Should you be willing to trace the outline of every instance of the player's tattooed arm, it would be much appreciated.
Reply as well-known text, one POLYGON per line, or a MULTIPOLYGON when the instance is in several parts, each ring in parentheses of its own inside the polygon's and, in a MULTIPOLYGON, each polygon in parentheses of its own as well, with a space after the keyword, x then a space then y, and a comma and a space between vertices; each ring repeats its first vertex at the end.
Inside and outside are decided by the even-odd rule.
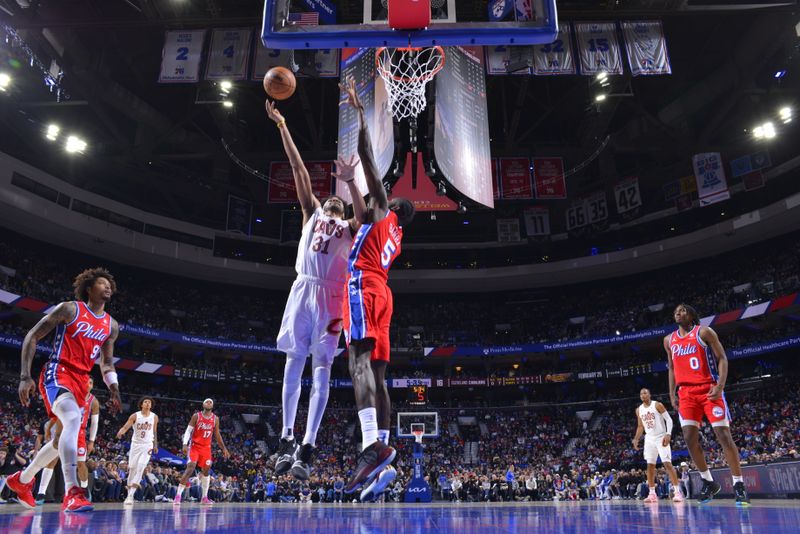
POLYGON ((27 334, 23 342, 21 353, 21 361, 20 382, 18 390, 20 401, 24 406, 28 406, 32 395, 35 395, 36 385, 31 376, 31 366, 36 353, 37 343, 45 337, 60 324, 66 324, 75 319, 77 308, 75 302, 62 302, 36 324, 27 334))
POLYGON ((664 349, 667 355, 668 367, 668 378, 670 402, 673 408, 677 411, 678 409, 678 404, 676 394, 676 387, 673 364, 669 344, 669 336, 666 336, 663 341, 664 349))
POLYGON ((121 403, 119 387, 116 381, 116 374, 113 361, 114 353, 114 344, 119 334, 119 326, 117 321, 112 319, 111 328, 111 333, 102 346, 101 349, 102 356, 100 362, 101 373, 108 387, 110 393, 113 413, 117 413, 121 408, 121 403), (106 377, 109 373, 113 373, 114 383, 110 383, 106 381, 106 377))

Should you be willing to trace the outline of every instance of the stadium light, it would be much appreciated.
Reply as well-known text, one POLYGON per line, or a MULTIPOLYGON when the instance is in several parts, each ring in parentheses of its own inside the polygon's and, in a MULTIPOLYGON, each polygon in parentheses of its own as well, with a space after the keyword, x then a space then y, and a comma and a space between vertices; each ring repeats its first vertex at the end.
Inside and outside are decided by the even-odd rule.
POLYGON ((65 150, 69 153, 83 153, 87 147, 87 143, 81 139, 76 136, 69 136, 66 141, 65 150))
POLYGON ((774 78, 779 79, 783 78, 786 75, 787 71, 785 70, 779 70, 774 74, 774 78))
POLYGON ((55 141, 58 137, 60 132, 60 127, 54 124, 50 124, 47 129, 46 138, 51 141, 55 141))
POLYGON ((792 108, 787 106, 780 109, 779 112, 780 117, 784 124, 791 122, 793 116, 793 112, 792 108))
POLYGON ((597 74, 596 78, 598 82, 602 82, 601 83, 607 79, 607 74, 606 72, 602 72, 598 74, 597 74))
POLYGON ((220 87, 223 92, 227 94, 232 88, 233 85, 231 81, 225 80, 220 82, 220 87))
POLYGON ((233 106, 233 102, 231 101, 225 100, 227 101, 223 101, 223 106, 227 108, 232 108, 233 106))
POLYGON ((753 134, 756 139, 771 139, 777 136, 776 131, 774 126, 772 122, 767 122, 763 124, 758 126, 753 129, 753 134))
POLYGON ((0 72, 0 91, 5 91, 8 86, 10 85, 11 81, 11 76, 8 74, 4 72, 0 72))
POLYGON ((600 102, 604 101, 607 97, 607 95, 602 93, 597 95, 596 94, 595 100, 596 102, 600 102))

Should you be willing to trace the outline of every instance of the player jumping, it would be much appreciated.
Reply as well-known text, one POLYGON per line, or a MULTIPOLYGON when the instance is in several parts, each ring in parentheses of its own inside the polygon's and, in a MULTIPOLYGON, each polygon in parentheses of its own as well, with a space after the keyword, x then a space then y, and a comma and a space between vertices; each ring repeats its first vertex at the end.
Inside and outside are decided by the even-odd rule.
POLYGON ((700 325, 699 316, 693 307, 681 303, 674 311, 674 319, 678 326, 677 330, 664 338, 664 347, 668 356, 670 400, 672 404, 678 411, 683 435, 691 456, 703 480, 703 484, 698 500, 702 503, 709 502, 721 489, 720 484, 714 481, 706 463, 699 435, 699 429, 704 416, 712 426, 717 440, 721 445, 732 474, 736 505, 749 505, 749 499, 744 485, 738 450, 733 440, 730 429, 730 416, 723 390, 728 376, 728 362, 725 351, 715 331, 708 327, 700 325), (679 394, 676 400, 676 386, 679 394))
POLYGON ((349 370, 353 383, 362 433, 362 449, 354 474, 344 489, 345 493, 351 493, 362 487, 361 500, 370 500, 384 491, 396 476, 396 471, 390 465, 396 454, 396 450, 388 445, 391 411, 389 394, 385 382, 385 373, 390 357, 389 330, 393 307, 392 294, 387 284, 389 267, 400 253, 403 228, 413 220, 415 209, 409 200, 396 198, 389 201, 375 162, 363 107, 357 93, 355 81, 351 80, 339 87, 347 96, 347 103, 357 110, 360 124, 358 150, 370 195, 367 216, 353 243, 348 263, 349 275, 347 285, 348 295, 344 326, 348 346, 349 370))

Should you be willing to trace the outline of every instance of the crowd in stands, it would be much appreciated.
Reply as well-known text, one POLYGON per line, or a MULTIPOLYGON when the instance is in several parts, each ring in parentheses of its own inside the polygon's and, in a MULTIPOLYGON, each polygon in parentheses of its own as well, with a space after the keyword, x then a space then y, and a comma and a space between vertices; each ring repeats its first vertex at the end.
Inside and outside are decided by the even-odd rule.
MULTIPOLYGON (((392 339, 397 346, 414 347, 469 343, 498 344, 556 341, 634 331, 671 323, 671 309, 680 302, 692 303, 702 315, 727 311, 789 293, 800 288, 800 236, 793 234, 775 240, 768 241, 702 261, 702 270, 693 263, 614 280, 579 286, 508 293, 434 296, 396 294, 392 339)), ((0 277, 0 288, 50 303, 71 299, 72 278, 84 268, 98 264, 107 265, 116 276, 119 288, 109 309, 120 322, 212 338, 273 342, 277 333, 287 293, 199 282, 122 266, 67 251, 54 255, 50 246, 10 235, 0 242, 0 277)))
MULTIPOLYGON (((440 438, 424 440, 428 480, 436 498, 469 501, 631 499, 646 497, 641 451, 633 451, 630 442, 636 427, 633 411, 639 401, 633 397, 623 402, 600 403, 580 409, 592 411, 588 420, 577 418, 576 409, 560 406, 439 409, 440 438)), ((209 495, 216 501, 278 502, 351 500, 340 491, 355 464, 360 436, 353 407, 334 400, 328 409, 316 442, 318 447, 311 479, 303 484, 290 476, 274 477, 272 470, 281 420, 279 407, 218 404, 214 411, 221 417, 222 433, 232 460, 217 463, 209 495)), ((800 428, 800 393, 790 387, 796 376, 772 381, 757 389, 734 390, 727 396, 733 416, 732 430, 744 464, 799 458, 800 428)), ((39 402, 27 410, 20 408, 13 379, 5 378, 0 385, 0 479, 18 469, 32 455, 44 414, 39 402)), ((104 404, 95 451, 89 458, 90 486, 94 501, 118 502, 126 496, 127 442, 113 437, 133 407, 114 416, 104 404)), ((157 398, 153 410, 160 415, 160 447, 180 457, 182 432, 199 403, 157 398)), ((163 502, 174 497, 182 467, 152 462, 136 499, 163 502)), ((400 499, 413 470, 412 440, 392 438, 392 443, 398 450, 398 479, 386 499, 400 499)), ((702 436, 710 466, 723 466, 723 460, 710 427, 705 425, 702 436)), ((677 468, 686 458, 680 431, 675 429, 672 445, 677 468)), ((662 470, 658 474, 658 494, 665 498, 672 491, 662 470)), ((197 480, 193 480, 187 498, 199 498, 197 480)), ((298 428, 304 428, 306 414, 302 407, 297 418, 298 428)))

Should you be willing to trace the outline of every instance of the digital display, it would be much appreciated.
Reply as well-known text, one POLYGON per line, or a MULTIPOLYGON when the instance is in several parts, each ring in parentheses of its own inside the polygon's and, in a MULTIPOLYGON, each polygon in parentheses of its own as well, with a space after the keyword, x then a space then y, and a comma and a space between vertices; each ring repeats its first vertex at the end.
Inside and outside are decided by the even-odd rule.
POLYGON ((409 401, 410 405, 423 405, 427 404, 427 386, 423 385, 417 385, 410 388, 409 401))

